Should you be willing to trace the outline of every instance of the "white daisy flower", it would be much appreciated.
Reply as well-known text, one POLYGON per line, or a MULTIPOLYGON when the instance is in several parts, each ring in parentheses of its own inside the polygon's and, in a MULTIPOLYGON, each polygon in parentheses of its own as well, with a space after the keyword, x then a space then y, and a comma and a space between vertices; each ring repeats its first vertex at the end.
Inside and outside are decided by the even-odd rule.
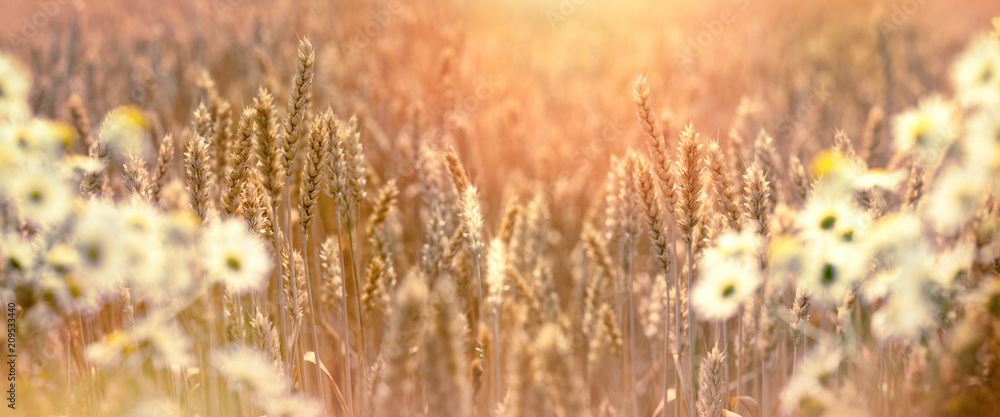
POLYGON ((0 53, 0 121, 7 120, 24 120, 31 114, 27 103, 32 81, 30 75, 16 59, 9 55, 0 53))
POLYGON ((967 166, 976 167, 985 171, 995 171, 1000 170, 1000 113, 983 111, 971 116, 966 123, 966 133, 962 145, 962 160, 967 166))
POLYGON ((836 304, 842 301, 848 289, 864 277, 867 267, 867 257, 862 250, 836 239, 823 239, 811 243, 807 249, 807 255, 798 283, 814 295, 814 299, 836 304))
POLYGON ((0 272, 7 273, 25 275, 34 267, 36 256, 36 252, 30 243, 13 234, 4 234, 0 236, 0 272))
POLYGON ((780 395, 780 410, 783 415, 793 415, 811 401, 821 401, 835 399, 827 390, 833 386, 833 377, 844 358, 843 349, 830 343, 820 343, 805 356, 793 377, 785 386, 780 395))
POLYGON ((951 74, 956 90, 956 96, 959 102, 966 107, 994 107, 1000 104, 1000 44, 995 37, 983 33, 974 39, 955 61, 951 74))
POLYGON ((39 119, 32 119, 22 124, 17 123, 0 126, 0 142, 8 144, 19 159, 17 163, 22 164, 27 161, 49 161, 57 159, 62 155, 63 151, 72 139, 72 128, 67 124, 60 122, 55 122, 39 119))
POLYGON ((752 299, 761 282, 761 277, 754 260, 746 261, 733 261, 718 263, 710 263, 705 260, 713 258, 707 254, 702 259, 701 265, 702 277, 696 282, 691 295, 694 310, 702 320, 722 320, 730 318, 738 312, 740 306, 752 299))
POLYGON ((923 246, 923 224, 920 219, 910 212, 888 214, 872 224, 862 243, 866 247, 865 251, 882 264, 891 265, 903 265, 909 262, 914 256, 923 257, 925 252, 914 250, 923 246))
POLYGON ((238 294, 244 294, 250 291, 262 288, 266 283, 266 279, 272 268, 271 258, 256 235, 250 233, 243 222, 233 219, 228 219, 220 221, 213 222, 205 232, 203 243, 205 248, 205 260, 210 277, 214 280, 222 281, 229 289, 238 294))
POLYGON ((921 215, 937 230, 944 233, 953 233, 971 220, 982 203, 988 188, 988 177, 980 171, 954 165, 949 165, 942 170, 929 193, 924 199, 921 215))
POLYGON ((123 248, 121 219, 117 210, 113 205, 99 200, 94 200, 86 205, 85 211, 74 227, 72 244, 78 253, 81 267, 80 278, 84 280, 86 285, 99 291, 110 289, 117 279, 119 274, 127 259, 123 248))
POLYGON ((281 397, 285 388, 284 381, 274 362, 268 359, 264 352, 240 345, 235 345, 225 350, 217 350, 212 353, 212 363, 229 383, 234 390, 240 387, 245 388, 256 395, 263 404, 268 404, 269 400, 281 397))
POLYGON ((809 240, 827 239, 832 238, 848 242, 857 239, 856 232, 862 228, 866 220, 865 214, 858 210, 853 202, 846 198, 818 197, 810 200, 797 218, 803 237, 809 240))
POLYGON ((167 369, 175 365, 188 366, 196 362, 191 352, 192 342, 176 323, 151 319, 136 324, 133 328, 125 331, 117 331, 109 335, 104 339, 90 345, 86 348, 85 355, 90 362, 102 367, 113 366, 124 360, 135 360, 135 357, 128 357, 129 353, 136 352, 140 354, 138 358, 143 361, 150 360, 155 367, 167 369))
POLYGON ((824 150, 815 156, 810 163, 810 172, 817 180, 814 184, 814 198, 839 198, 852 193, 858 180, 865 172, 864 167, 856 160, 846 157, 838 152, 824 150))
POLYGON ((725 262, 729 261, 746 262, 754 262, 763 247, 763 241, 757 233, 747 228, 738 234, 732 231, 726 231, 717 237, 714 250, 706 252, 705 256, 709 257, 706 262, 725 262))
POLYGON ((894 281, 897 285, 891 287, 884 305, 872 315, 871 323, 872 327, 872 333, 881 341, 901 339, 911 339, 918 336, 922 331, 935 321, 933 305, 924 293, 924 278, 918 276, 911 276, 894 281))
POLYGON ((57 244, 48 250, 45 255, 45 264, 60 275, 67 275, 78 269, 81 263, 80 255, 75 248, 66 244, 57 244))
POLYGON ((132 106, 121 106, 114 109, 106 115, 98 132, 99 140, 107 144, 118 157, 123 158, 131 154, 145 157, 150 155, 152 151, 151 142, 148 132, 148 122, 142 110, 132 106))
POLYGON ((193 344, 187 334, 183 332, 178 324, 173 322, 161 322, 157 320, 149 320, 135 326, 134 336, 147 351, 145 352, 157 368, 168 368, 174 365, 189 366, 195 363, 195 359, 191 352, 193 344))
POLYGON ((921 100, 917 109, 911 109, 895 117, 894 124, 894 143, 897 150, 915 155, 926 163, 936 162, 956 137, 956 128, 954 124, 955 113, 953 107, 940 96, 932 96, 921 100))
POLYGON ((976 254, 976 249, 974 243, 965 241, 959 243, 955 246, 945 251, 940 251, 935 254, 933 260, 933 264, 925 270, 931 280, 938 285, 945 288, 950 288, 957 278, 966 273, 972 264, 976 254))
POLYGON ((4 187, 8 196, 14 201, 20 214, 26 219, 39 224, 57 224, 62 222, 71 211, 71 205, 74 195, 68 185, 57 175, 34 170, 22 172, 10 179, 9 183, 4 187))

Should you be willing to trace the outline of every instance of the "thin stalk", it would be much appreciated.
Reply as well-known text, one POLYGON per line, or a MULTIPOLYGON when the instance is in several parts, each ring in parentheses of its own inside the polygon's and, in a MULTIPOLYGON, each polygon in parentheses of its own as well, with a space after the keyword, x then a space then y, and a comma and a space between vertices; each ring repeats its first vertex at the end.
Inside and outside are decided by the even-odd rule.
MULTIPOLYGON (((291 192, 292 176, 286 176, 286 184, 289 188, 283 201, 285 202, 286 225, 288 245, 289 273, 293 296, 298 297, 297 269, 295 259, 294 243, 291 210, 291 192)), ((306 382, 303 357, 304 351, 299 335, 302 327, 299 327, 295 333, 295 348, 298 352, 294 359, 299 371, 302 391, 308 392, 308 388, 306 382)))
MULTIPOLYGON (((346 385, 348 408, 348 414, 354 416, 351 363, 349 318, 347 298, 346 280, 342 290, 342 303, 344 322, 345 347, 344 351, 345 357, 346 385)), ((342 245, 342 230, 340 210, 336 209, 337 217, 338 245, 341 254, 340 258, 342 274, 346 276, 346 264, 344 258, 344 249, 342 245)))
MULTIPOLYGON (((278 237, 277 214, 276 206, 272 206, 271 225, 272 229, 274 254, 274 260, 276 267, 276 275, 277 290, 279 302, 280 330, 279 345, 280 353, 284 361, 283 366, 287 366, 289 357, 286 336, 288 333, 288 328, 283 278, 283 268, 280 255, 281 249, 281 245, 278 237)), ((291 384, 286 385, 286 393, 291 393, 291 384)))
MULTIPOLYGON (((675 344, 674 355, 681 356, 680 348, 681 326, 681 289, 679 284, 678 267, 677 261, 675 228, 671 225, 670 229, 671 237, 671 243, 674 266, 672 273, 672 280, 675 291, 674 316, 675 334, 674 340, 675 344)), ((679 377, 675 376, 677 383, 675 386, 675 416, 680 417, 681 413, 680 407, 681 389, 681 382, 679 377)), ((682 362, 678 360, 673 364, 679 368, 682 362)), ((676 221, 671 213, 671 224, 676 221)), ((691 407, 690 403, 686 406, 691 407)))
MULTIPOLYGON (((689 298, 688 307, 688 319, 689 333, 688 331, 689 343, 688 350, 690 361, 690 373, 689 377, 692 383, 690 392, 689 413, 691 417, 695 417, 695 406, 694 408, 695 395, 694 391, 697 384, 697 377, 695 373, 695 367, 696 363, 694 353, 695 336, 694 319, 692 304, 689 298)), ((693 248, 692 244, 687 244, 688 266, 688 291, 691 290, 693 283, 693 248)))
MULTIPOLYGON (((671 356, 669 350, 669 331, 671 312, 669 292, 670 288, 670 284, 667 272, 665 269, 664 279, 666 282, 667 293, 665 309, 663 312, 663 330, 664 334, 663 345, 664 375, 662 389, 662 396, 663 406, 661 410, 661 417, 667 417, 668 387, 667 383, 669 372, 667 368, 670 361, 668 360, 671 356)), ((676 372, 673 373, 673 385, 675 388, 675 404, 676 402, 676 393, 680 391, 677 386, 679 381, 676 372)))
POLYGON ((630 250, 627 253, 626 271, 628 298, 627 296, 628 309, 630 357, 628 370, 631 378, 631 384, 629 388, 632 403, 631 407, 633 417, 638 417, 637 404, 637 398, 635 390, 636 385, 635 368, 635 319, 633 311, 634 301, 633 287, 634 271, 632 264, 634 260, 634 252, 630 250))
POLYGON ((314 356, 316 379, 317 384, 316 389, 320 392, 322 401, 322 407, 325 413, 327 402, 326 391, 324 387, 320 365, 318 336, 318 332, 316 322, 317 307, 319 299, 316 295, 309 273, 309 258, 308 254, 309 244, 309 235, 308 230, 303 229, 303 245, 305 274, 309 295, 311 300, 310 305, 310 315, 313 344, 314 350, 313 352, 314 356))
POLYGON ((495 398, 498 403, 501 399, 502 388, 501 371, 501 348, 499 328, 500 316, 499 308, 494 307, 493 331, 494 361, 494 374, 495 398))
POLYGON ((722 330, 723 350, 726 354, 726 359, 724 362, 724 380, 725 382, 724 387, 726 395, 725 394, 724 398, 730 398, 729 377, 729 356, 731 356, 728 351, 728 341, 729 343, 727 320, 723 319, 720 323, 722 330))
MULTIPOLYGON (((361 297, 362 288, 359 284, 359 275, 357 257, 355 256, 356 250, 354 234, 357 229, 356 225, 348 224, 348 234, 351 260, 352 260, 353 279, 357 294, 356 300, 358 311, 359 333, 359 355, 361 363, 361 375, 363 381, 367 381, 367 370, 365 346, 365 339, 364 312, 361 297)), ((359 391, 361 402, 361 410, 359 415, 365 415, 367 410, 366 404, 367 400, 363 390, 359 391)))
POLYGON ((744 339, 743 312, 744 306, 740 305, 738 312, 738 331, 737 358, 735 362, 737 375, 736 380, 736 394, 738 397, 742 395, 742 365, 745 352, 744 339))

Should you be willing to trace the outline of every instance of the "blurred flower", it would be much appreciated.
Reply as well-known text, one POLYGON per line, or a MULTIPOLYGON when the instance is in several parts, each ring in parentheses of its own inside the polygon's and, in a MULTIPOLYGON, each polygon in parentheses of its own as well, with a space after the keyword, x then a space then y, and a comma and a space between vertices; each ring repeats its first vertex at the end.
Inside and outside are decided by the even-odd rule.
POLYGON ((148 122, 142 110, 133 106, 120 106, 108 113, 101 125, 98 134, 99 140, 106 143, 121 159, 128 155, 148 156, 151 152, 151 145, 148 136, 148 122))
POLYGON ((863 250, 836 239, 821 239, 810 243, 806 249, 807 253, 798 283, 813 294, 814 299, 835 304, 840 303, 849 288, 863 278, 867 270, 867 257, 863 250))
POLYGON ((9 120, 19 120, 27 117, 30 113, 27 102, 31 86, 31 76, 16 59, 9 55, 0 52, 0 121, 9 120))
POLYGON ((160 226, 162 221, 156 209, 147 203, 137 200, 133 200, 119 208, 123 225, 122 246, 124 251, 125 261, 124 276, 134 287, 140 295, 152 296, 154 299, 163 300, 171 298, 177 295, 177 291, 166 291, 177 286, 164 276, 168 259, 161 243, 162 230, 160 226))
POLYGON ((953 165, 949 165, 942 170, 925 199, 921 215, 939 231, 945 233, 952 233, 971 220, 984 200, 988 184, 988 177, 977 170, 953 165))
POLYGON ((995 171, 1000 170, 1000 115, 995 112, 982 111, 970 117, 966 123, 966 134, 962 144, 962 159, 968 167, 976 167, 985 171, 991 170, 995 171))
POLYGON ((923 247, 923 224, 913 213, 909 212, 887 214, 873 223, 864 239, 865 250, 872 258, 885 265, 905 264, 914 256, 923 257, 926 252, 916 250, 923 247))
POLYGON ((839 198, 853 192, 854 185, 864 172, 863 166, 856 161, 841 154, 830 150, 824 150, 813 157, 810 166, 810 173, 817 179, 814 185, 814 198, 839 198))
POLYGON ((801 273, 805 259, 805 253, 801 239, 796 236, 786 235, 782 235, 774 238, 768 248, 768 256, 771 272, 779 275, 796 274, 801 273))
POLYGON ((138 358, 144 361, 149 360, 156 368, 168 368, 174 365, 186 366, 194 363, 194 358, 190 352, 192 346, 192 342, 176 323, 163 321, 155 318, 138 323, 129 330, 113 332, 104 339, 87 346, 85 354, 88 360, 96 365, 104 367, 115 365, 124 360, 134 359, 129 354, 139 354, 138 358))
POLYGON ((8 124, 0 126, 0 143, 7 143, 18 158, 14 164, 21 165, 27 163, 48 162, 57 159, 72 140, 72 128, 63 122, 54 122, 38 119, 33 119, 22 124, 20 123, 8 124))
POLYGON ((693 288, 692 297, 693 307, 703 320, 722 320, 733 316, 742 304, 751 299, 762 280, 758 262, 761 241, 758 234, 748 229, 741 233, 727 231, 716 238, 717 245, 706 250, 699 260, 699 268, 703 275, 693 288))
POLYGON ((212 364, 217 367, 224 378, 231 384, 233 389, 243 387, 255 394, 264 405, 269 404, 271 400, 281 397, 285 388, 283 380, 276 367, 275 363, 267 358, 263 352, 241 345, 234 345, 230 348, 225 350, 217 350, 212 353, 212 364))
POLYGON ((66 244, 58 244, 49 249, 45 257, 46 264, 60 275, 66 275, 76 270, 79 266, 81 262, 80 256, 76 249, 66 244))
POLYGON ((1000 104, 1000 42, 995 38, 986 34, 982 34, 974 39, 966 48, 956 60, 952 69, 952 80, 955 86, 957 99, 964 107, 994 107, 1000 104))
POLYGON ((24 218, 39 224, 54 224, 62 222, 70 212, 73 194, 68 185, 55 174, 43 172, 39 170, 27 170, 13 176, 3 185, 7 194, 15 203, 19 212, 24 218))
POLYGON ((205 260, 208 271, 212 279, 222 281, 229 289, 238 294, 243 294, 249 291, 261 288, 266 282, 266 276, 272 269, 271 259, 264 247, 256 235, 250 233, 243 222, 232 219, 227 219, 212 223, 205 232, 204 238, 205 252, 205 260))
POLYGON ((86 285, 99 291, 110 289, 126 261, 125 253, 122 246, 122 226, 118 211, 112 204, 99 200, 92 200, 86 205, 83 213, 73 229, 73 240, 72 244, 78 253, 81 261, 81 271, 80 278, 84 280, 86 285))
POLYGON ((844 355, 841 347, 827 342, 822 342, 817 345, 805 356, 793 377, 785 386, 780 395, 780 410, 783 415, 794 415, 797 410, 804 410, 814 407, 828 408, 822 404, 827 401, 838 400, 827 390, 833 386, 833 378, 843 359, 844 355))
POLYGON ((727 263, 702 266, 703 276, 695 284, 692 294, 692 306, 702 320, 722 320, 730 318, 738 312, 740 306, 751 299, 762 281, 759 272, 753 263, 739 262, 727 262, 727 263))
POLYGON ((938 285, 945 288, 950 288, 957 278, 964 274, 972 265, 976 253, 974 243, 965 241, 959 243, 947 250, 943 250, 936 253, 933 258, 933 262, 926 270, 931 280, 938 285))
POLYGON ((940 96, 931 96, 921 100, 918 108, 909 110, 895 117, 894 124, 894 143, 897 150, 915 155, 926 163, 935 163, 956 137, 956 129, 954 125, 954 108, 940 96))
POLYGON ((0 235, 0 268, 0 272, 7 273, 14 273, 24 275, 34 266, 36 256, 36 252, 30 243, 25 241, 16 235, 8 233, 0 235))
POLYGON ((859 191, 868 189, 877 188, 885 190, 896 190, 902 182, 907 179, 907 172, 900 170, 889 172, 878 168, 874 168, 867 171, 857 179, 854 185, 855 190, 859 191))
POLYGON ((902 279, 893 280, 896 285, 891 286, 884 305, 871 316, 872 333, 881 341, 896 339, 910 339, 918 336, 921 331, 935 322, 934 316, 933 305, 924 293, 924 284, 926 280, 919 273, 902 279))
POLYGON ((825 198, 817 196, 809 201, 806 206, 797 218, 803 237, 809 240, 832 238, 847 241, 854 241, 856 231, 860 229, 866 219, 864 213, 858 210, 852 201, 845 197, 837 198, 829 197, 825 198))
POLYGON ((732 231, 726 231, 717 237, 714 250, 706 252, 707 263, 731 261, 742 262, 754 262, 762 248, 763 242, 759 234, 747 228, 738 234, 732 231))

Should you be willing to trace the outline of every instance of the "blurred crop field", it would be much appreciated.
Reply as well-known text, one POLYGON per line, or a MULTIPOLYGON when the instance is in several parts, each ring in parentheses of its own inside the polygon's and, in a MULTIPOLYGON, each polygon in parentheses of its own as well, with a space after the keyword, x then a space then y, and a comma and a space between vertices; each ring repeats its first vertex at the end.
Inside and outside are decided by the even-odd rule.
POLYGON ((864 1, 721 0, 700 2, 627 0, 379 1, 0 1, 0 296, 7 321, 2 416, 420 416, 533 417, 1000 416, 1000 3, 994 1, 894 0, 864 1))

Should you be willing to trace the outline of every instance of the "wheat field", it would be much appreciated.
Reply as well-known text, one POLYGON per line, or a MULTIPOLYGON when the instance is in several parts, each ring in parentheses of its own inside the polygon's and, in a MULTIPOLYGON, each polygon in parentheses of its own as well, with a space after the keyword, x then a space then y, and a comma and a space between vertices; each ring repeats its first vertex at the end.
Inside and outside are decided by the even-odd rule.
POLYGON ((652 1, 510 0, 495 2, 385 0, 276 2, 233 0, 150 2, 59 0, 0 4, 0 294, 7 322, 3 416, 534 417, 1000 416, 1000 4, 991 1, 861 0, 800 2, 791 0, 652 1))

